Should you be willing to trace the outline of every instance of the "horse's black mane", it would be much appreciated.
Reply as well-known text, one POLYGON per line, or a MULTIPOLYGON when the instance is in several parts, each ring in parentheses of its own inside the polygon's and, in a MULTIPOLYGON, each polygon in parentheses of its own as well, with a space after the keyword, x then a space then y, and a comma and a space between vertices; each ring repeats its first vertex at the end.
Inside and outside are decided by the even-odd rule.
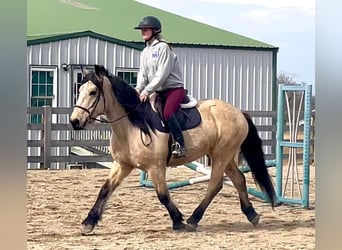
POLYGON ((114 93, 117 99, 124 108, 128 116, 129 119, 133 125, 138 127, 146 134, 150 135, 149 130, 149 125, 144 116, 145 113, 144 110, 147 104, 141 102, 137 93, 135 89, 129 84, 120 77, 114 75, 109 73, 107 69, 102 66, 95 65, 95 75, 93 71, 92 74, 87 74, 87 79, 89 75, 89 80, 93 81, 101 90, 103 86, 100 86, 98 76, 101 80, 101 78, 106 77, 110 80, 112 87, 114 93))

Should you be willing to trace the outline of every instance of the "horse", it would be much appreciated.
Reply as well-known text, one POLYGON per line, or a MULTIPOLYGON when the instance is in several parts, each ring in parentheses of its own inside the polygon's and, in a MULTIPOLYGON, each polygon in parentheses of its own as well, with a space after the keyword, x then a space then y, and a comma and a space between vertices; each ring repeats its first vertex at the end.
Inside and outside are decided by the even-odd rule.
POLYGON ((75 130, 81 130, 94 121, 101 115, 105 115, 111 126, 110 150, 113 162, 108 176, 98 193, 97 199, 86 217, 81 224, 81 228, 83 235, 92 232, 102 217, 107 202, 114 191, 129 174, 136 168, 146 172, 151 180, 160 203, 166 208, 172 221, 172 230, 177 231, 195 231, 207 208, 213 199, 223 187, 223 178, 224 174, 230 178, 239 195, 240 208, 252 225, 256 226, 259 222, 260 216, 255 210, 248 196, 245 177, 238 167, 237 155, 242 154, 249 166, 258 186, 264 191, 273 210, 276 197, 274 187, 265 164, 264 154, 262 148, 262 141, 250 116, 231 104, 218 99, 199 100, 196 107, 201 115, 201 122, 197 127, 183 131, 184 138, 187 149, 187 156, 176 159, 170 158, 169 133, 156 130, 146 119, 146 110, 153 112, 149 102, 141 102, 135 89, 121 78, 109 73, 107 69, 99 65, 95 65, 95 71, 83 70, 83 79, 79 91, 79 95, 69 119, 72 126, 75 130), (205 155, 210 155, 212 164, 210 178, 205 196, 188 219, 184 223, 184 216, 171 198, 166 181, 166 167, 176 167, 196 160, 205 155))

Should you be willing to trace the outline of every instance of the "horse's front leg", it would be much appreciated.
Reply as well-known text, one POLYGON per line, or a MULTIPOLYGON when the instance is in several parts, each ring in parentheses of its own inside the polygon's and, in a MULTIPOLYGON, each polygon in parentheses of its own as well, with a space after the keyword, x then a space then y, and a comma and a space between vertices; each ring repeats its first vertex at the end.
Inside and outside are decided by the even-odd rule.
POLYGON ((166 168, 162 166, 163 167, 156 168, 152 167, 148 172, 148 175, 153 183, 159 200, 166 208, 170 216, 173 223, 173 227, 172 225, 173 230, 183 230, 185 229, 185 225, 183 222, 183 215, 176 206, 172 200, 170 196, 166 181, 165 179, 166 175, 166 168))
POLYGON ((82 233, 90 233, 101 219, 105 206, 109 198, 115 189, 119 186, 123 179, 129 175, 133 169, 132 167, 128 166, 123 166, 114 161, 109 175, 107 179, 101 188, 95 203, 89 212, 87 217, 83 220, 82 225, 82 233))

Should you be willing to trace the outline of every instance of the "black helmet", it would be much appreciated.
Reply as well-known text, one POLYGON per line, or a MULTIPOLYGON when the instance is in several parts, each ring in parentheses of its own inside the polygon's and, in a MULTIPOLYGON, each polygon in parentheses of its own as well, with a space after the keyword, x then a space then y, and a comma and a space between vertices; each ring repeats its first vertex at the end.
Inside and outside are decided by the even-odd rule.
POLYGON ((150 28, 154 30, 154 34, 157 34, 161 32, 162 26, 161 28, 161 23, 156 17, 152 16, 147 16, 142 19, 137 27, 134 27, 134 29, 150 28))

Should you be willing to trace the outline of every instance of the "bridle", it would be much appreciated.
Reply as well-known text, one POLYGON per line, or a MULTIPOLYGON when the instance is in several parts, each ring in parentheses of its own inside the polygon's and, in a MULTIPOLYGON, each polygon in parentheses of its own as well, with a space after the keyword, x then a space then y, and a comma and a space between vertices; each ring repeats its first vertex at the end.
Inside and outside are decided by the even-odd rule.
POLYGON ((129 115, 128 111, 124 114, 113 120, 108 121, 103 119, 99 119, 93 116, 93 112, 94 112, 99 102, 101 95, 102 95, 104 102, 104 108, 105 106, 105 99, 103 93, 97 85, 96 87, 99 91, 99 92, 96 97, 96 98, 92 104, 89 108, 86 108, 82 106, 78 105, 74 105, 75 108, 79 108, 88 113, 89 117, 89 120, 92 120, 107 123, 112 123, 116 122, 129 115), (90 111, 93 107, 93 111, 92 112, 90 111))
MULTIPOLYGON (((109 124, 112 123, 116 122, 129 115, 131 113, 127 112, 124 114, 113 120, 108 121, 103 119, 99 119, 95 117, 93 117, 93 113, 95 110, 99 102, 101 95, 102 95, 104 103, 104 108, 105 106, 105 100, 102 89, 101 89, 95 84, 96 87, 99 91, 96 97, 96 98, 92 104, 89 108, 86 108, 82 106, 78 105, 74 105, 75 108, 77 108, 81 109, 89 114, 89 119, 92 120, 101 122, 109 124), (93 111, 92 112, 90 111, 93 107, 93 111)), ((144 146, 148 146, 152 143, 152 139, 150 135, 150 142, 146 143, 144 141, 142 135, 143 132, 140 129, 140 134, 141 140, 144 146)), ((135 108, 135 109, 142 104, 143 103, 139 103, 135 108)))

